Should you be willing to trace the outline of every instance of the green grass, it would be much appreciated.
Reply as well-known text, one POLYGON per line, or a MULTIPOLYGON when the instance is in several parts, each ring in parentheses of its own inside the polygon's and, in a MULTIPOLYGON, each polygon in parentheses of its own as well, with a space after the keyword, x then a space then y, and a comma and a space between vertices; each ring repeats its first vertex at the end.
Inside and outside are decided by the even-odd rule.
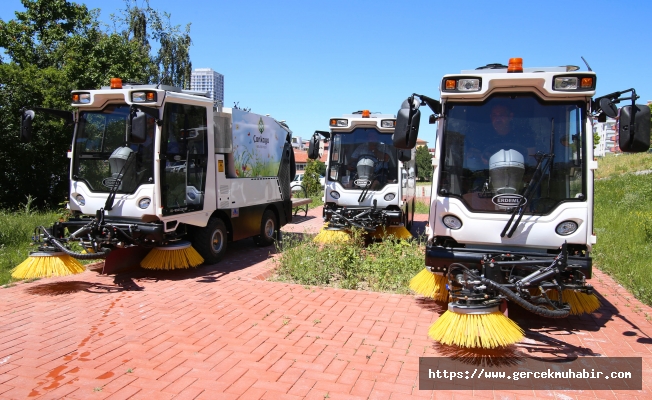
POLYGON ((349 244, 319 244, 312 241, 314 235, 306 235, 302 238, 289 234, 284 235, 284 250, 276 261, 278 268, 271 280, 289 282, 305 285, 327 286, 348 289, 400 293, 409 293, 408 283, 423 267, 424 247, 422 237, 411 241, 401 240, 387 240, 380 242, 365 243, 360 232, 353 234, 354 240, 349 244))
POLYGON ((426 197, 427 198, 417 198, 416 202, 415 203, 415 213, 418 214, 429 214, 430 210, 430 198, 426 197))
MULTIPOLYGON (((640 300, 648 305, 652 305, 652 282, 650 268, 650 259, 652 259, 652 175, 640 175, 627 174, 619 176, 612 175, 610 179, 597 181, 595 185, 595 215, 594 220, 597 243, 592 254, 597 267, 612 276, 640 300)), ((622 169, 631 169, 630 165, 622 165, 622 169)), ((624 160, 629 156, 619 156, 624 160)))
POLYGON ((646 153, 624 154, 625 153, 617 155, 609 154, 605 157, 597 158, 598 164, 598 168, 595 173, 595 177, 598 179, 608 178, 638 171, 648 170, 652 170, 652 153, 646 153))
POLYGON ((31 239, 34 233, 34 229, 41 225, 49 227, 59 219, 59 213, 55 212, 33 212, 26 210, 15 212, 0 210, 0 285, 6 285, 13 281, 10 271, 28 257, 30 251, 36 250, 31 244, 31 239))

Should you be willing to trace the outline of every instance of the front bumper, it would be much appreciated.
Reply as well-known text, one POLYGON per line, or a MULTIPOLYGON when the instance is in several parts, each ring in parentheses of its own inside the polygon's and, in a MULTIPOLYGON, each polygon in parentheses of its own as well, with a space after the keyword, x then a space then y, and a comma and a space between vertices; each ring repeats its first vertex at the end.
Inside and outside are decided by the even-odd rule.
MULTIPOLYGON (((522 251, 506 251, 497 249, 452 248, 433 245, 426 246, 426 252, 425 265, 433 272, 447 272, 449 266, 453 263, 459 263, 471 269, 480 270, 482 265, 480 262, 486 259, 488 255, 495 257, 506 255, 513 257, 520 258, 524 257, 530 260, 541 260, 541 264, 551 263, 558 254, 551 254, 522 251)), ((583 274, 587 280, 592 277, 592 257, 586 257, 574 256, 568 255, 568 266, 574 270, 583 274)))

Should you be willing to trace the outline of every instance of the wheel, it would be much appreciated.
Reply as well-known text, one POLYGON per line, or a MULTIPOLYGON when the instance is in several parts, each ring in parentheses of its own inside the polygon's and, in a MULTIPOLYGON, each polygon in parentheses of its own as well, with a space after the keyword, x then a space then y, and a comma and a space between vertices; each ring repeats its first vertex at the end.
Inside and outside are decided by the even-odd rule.
POLYGON ((196 229, 193 240, 193 246, 204 259, 206 264, 214 264, 220 261, 226 252, 228 236, 226 227, 224 223, 221 219, 214 217, 210 218, 206 227, 196 229))
POLYGON ((261 221, 260 235, 254 237, 254 240, 257 245, 261 247, 268 246, 274 243, 275 239, 276 225, 276 218, 274 213, 270 210, 266 210, 263 214, 261 221))

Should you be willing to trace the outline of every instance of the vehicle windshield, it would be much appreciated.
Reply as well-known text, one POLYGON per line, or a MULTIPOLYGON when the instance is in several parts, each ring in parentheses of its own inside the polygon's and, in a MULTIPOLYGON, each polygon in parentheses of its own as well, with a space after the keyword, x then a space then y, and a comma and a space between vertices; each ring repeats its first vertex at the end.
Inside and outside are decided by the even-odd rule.
POLYGON ((392 133, 379 133, 375 128, 356 128, 352 132, 333 134, 331 148, 328 176, 328 180, 339 182, 344 188, 363 189, 368 186, 372 190, 380 189, 389 183, 396 183, 398 178, 397 150, 392 144, 392 133))
POLYGON ((125 145, 127 121, 130 109, 128 105, 111 105, 100 111, 85 111, 80 113, 75 138, 74 150, 73 179, 85 182, 93 192, 108 192, 112 187, 117 177, 122 173, 118 193, 134 193, 139 185, 153 182, 154 128, 154 121, 148 121, 147 130, 148 134, 144 143, 125 145))
POLYGON ((585 105, 581 102, 544 102, 533 96, 513 94, 509 96, 494 96, 484 103, 472 104, 447 103, 445 109, 445 121, 438 193, 444 196, 460 197, 470 210, 480 212, 512 212, 508 201, 517 201, 524 194, 528 184, 540 182, 539 186, 531 193, 524 211, 531 214, 547 214, 562 201, 586 201, 581 142, 584 135, 585 105), (535 173, 540 159, 540 175, 535 173), (548 158, 552 162, 545 168, 548 158))

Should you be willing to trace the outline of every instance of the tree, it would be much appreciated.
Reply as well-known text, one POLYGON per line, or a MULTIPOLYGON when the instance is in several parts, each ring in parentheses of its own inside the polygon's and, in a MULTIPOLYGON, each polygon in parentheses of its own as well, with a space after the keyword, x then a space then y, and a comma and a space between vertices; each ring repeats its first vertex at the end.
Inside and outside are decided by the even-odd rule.
POLYGON ((418 173, 418 177, 420 181, 428 181, 432 179, 433 168, 432 165, 432 157, 428 150, 427 146, 419 146, 416 150, 416 164, 418 173))
POLYGON ((317 173, 322 176, 325 176, 326 174, 326 167, 325 163, 319 160, 315 160, 315 162, 317 165, 317 173))
POLYGON ((113 21, 125 29, 111 31, 101 27, 98 21, 98 11, 64 0, 21 0, 25 10, 15 12, 15 19, 6 22, 0 19, 0 48, 5 52, 0 58, 0 158, 4 170, 0 177, 0 208, 14 208, 24 201, 27 194, 36 199, 35 203, 38 207, 59 205, 68 193, 68 160, 65 155, 71 144, 72 127, 44 113, 38 113, 34 123, 34 137, 31 143, 21 143, 19 139, 20 117, 22 107, 41 107, 70 110, 70 91, 74 89, 91 89, 109 85, 110 77, 120 77, 125 81, 148 83, 160 83, 157 60, 166 58, 160 54, 150 55, 149 41, 165 36, 167 41, 161 48, 179 59, 170 63, 160 61, 167 66, 162 69, 172 81, 187 84, 190 74, 187 50, 179 47, 190 46, 189 26, 182 35, 177 28, 158 21, 146 14, 145 20, 127 1, 127 9, 123 15, 133 16, 123 23, 117 18, 113 21), (154 27, 150 35, 147 28, 151 20, 154 27))
POLYGON ((171 25, 171 15, 166 12, 161 13, 150 7, 149 1, 145 0, 143 7, 136 6, 136 0, 125 0, 126 9, 122 11, 120 16, 112 14, 111 18, 114 24, 114 30, 122 35, 125 39, 137 43, 148 55, 151 49, 150 40, 158 41, 159 46, 156 56, 151 57, 148 67, 149 82, 158 83, 189 89, 191 76, 192 66, 189 55, 189 49, 192 42, 190 36, 190 24, 188 24, 182 32, 179 25, 171 25))
POLYGON ((319 160, 308 160, 306 166, 303 179, 303 184, 309 196, 313 196, 317 195, 321 193, 321 185, 319 181, 319 160))

